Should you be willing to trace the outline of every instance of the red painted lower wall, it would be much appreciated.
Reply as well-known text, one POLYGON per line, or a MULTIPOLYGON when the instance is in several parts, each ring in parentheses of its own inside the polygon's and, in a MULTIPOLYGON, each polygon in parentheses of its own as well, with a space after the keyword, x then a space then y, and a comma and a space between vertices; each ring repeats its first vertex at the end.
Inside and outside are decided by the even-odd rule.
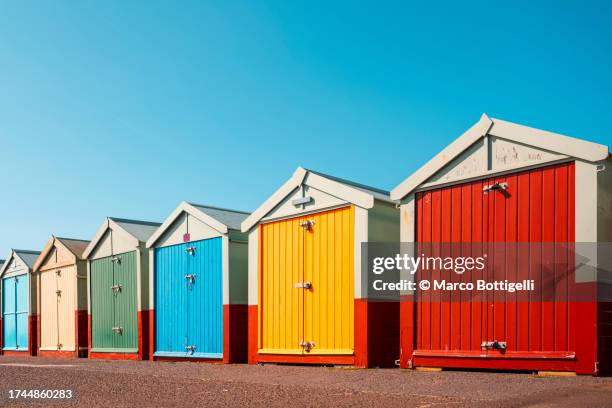
POLYGON ((356 299, 354 303, 355 351, 353 356, 337 355, 258 355, 258 305, 249 305, 248 310, 249 319, 248 326, 249 330, 248 341, 248 362, 252 364, 269 362, 299 364, 339 364, 352 365, 363 368, 376 367, 391 367, 395 365, 395 361, 399 358, 399 302, 369 301, 365 299, 356 299))
POLYGON ((598 305, 598 355, 599 365, 598 369, 600 374, 612 374, 612 301, 610 302, 600 302, 598 305))
POLYGON ((149 325, 149 311, 138 311, 137 315, 138 323, 138 360, 145 360, 149 359, 149 338, 148 334, 150 330, 149 325))
POLYGON ((29 334, 28 342, 28 354, 32 356, 37 356, 38 338, 38 315, 30 315, 28 321, 28 336, 29 334))
POLYGON ((223 305, 223 325, 224 329, 223 350, 223 363, 242 363, 247 362, 248 346, 248 305, 234 305, 223 305))
POLYGON ((87 310, 77 310, 75 313, 76 334, 77 357, 88 357, 88 337, 87 333, 88 325, 87 310))
POLYGON ((154 357, 155 345, 155 312, 153 309, 148 311, 149 330, 148 333, 149 338, 148 343, 150 360, 153 361, 158 359, 154 357))

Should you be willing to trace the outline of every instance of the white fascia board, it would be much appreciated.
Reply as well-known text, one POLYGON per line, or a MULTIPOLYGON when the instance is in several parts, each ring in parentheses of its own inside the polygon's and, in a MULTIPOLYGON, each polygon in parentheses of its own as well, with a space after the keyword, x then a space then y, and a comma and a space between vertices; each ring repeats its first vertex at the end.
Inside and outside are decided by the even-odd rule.
POLYGON ((460 154, 472 145, 478 140, 486 135, 494 122, 484 113, 478 122, 469 129, 423 166, 407 178, 404 181, 391 191, 391 200, 401 200, 429 178, 439 170, 445 166, 460 154))
POLYGON ((526 126, 498 119, 493 119, 493 125, 488 134, 520 143, 591 162, 595 162, 605 160, 609 154, 607 146, 571 137, 526 126))
POLYGON ((119 224, 109 218, 108 221, 110 230, 116 230, 121 231, 131 238, 134 248, 138 247, 140 243, 139 239, 126 230, 119 224))
POLYGON ((12 260, 13 255, 15 254, 14 250, 11 250, 9 254, 9 256, 7 256, 5 262, 0 269, 0 277, 2 277, 12 260))
POLYGON ((88 259, 90 254, 91 254, 102 238, 106 231, 109 227, 109 219, 107 218, 102 224, 97 231, 95 235, 85 250, 83 254, 83 259, 88 259))
POLYGON ((304 168, 298 167, 291 178, 287 181, 257 209, 242 222, 241 227, 241 231, 246 233, 271 211, 287 196, 302 184, 307 172, 304 168))
POLYGON ((177 219, 184 212, 196 218, 223 234, 228 234, 228 227, 214 218, 210 216, 201 210, 188 203, 183 201, 171 214, 149 239, 146 243, 146 247, 149 248, 153 247, 158 240, 177 219))
POLYGON ((38 270, 50 252, 53 247, 56 240, 56 236, 52 236, 48 241, 33 266, 33 271, 38 271, 38 270))
POLYGON ((312 187, 365 209, 371 209, 374 205, 374 196, 365 192, 342 183, 326 178, 314 173, 309 173, 303 183, 312 187))

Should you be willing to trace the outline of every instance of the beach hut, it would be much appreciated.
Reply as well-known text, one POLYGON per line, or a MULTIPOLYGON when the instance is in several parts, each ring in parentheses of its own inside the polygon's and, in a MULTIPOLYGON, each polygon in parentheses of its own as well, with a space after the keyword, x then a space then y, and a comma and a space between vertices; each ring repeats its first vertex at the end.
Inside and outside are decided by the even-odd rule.
POLYGON ((149 309, 148 289, 149 269, 149 255, 145 243, 161 224, 157 223, 108 217, 104 222, 84 252, 83 257, 87 259, 88 270, 89 350, 89 358, 132 359, 148 359, 148 313, 142 313, 149 309))
POLYGON ((154 359, 191 359, 221 361, 227 363, 246 362, 247 352, 247 236, 240 231, 240 224, 249 214, 244 212, 183 202, 173 212, 147 242, 151 259, 150 297, 151 353, 154 359))
POLYGON ((34 251, 13 249, 0 269, 1 291, 2 301, 1 305, 2 351, 4 355, 36 355, 36 347, 37 321, 36 312, 37 308, 36 299, 36 277, 32 273, 32 268, 40 252, 34 251))
POLYGON ((44 247, 33 268, 38 284, 37 294, 38 314, 38 355, 54 357, 87 357, 88 338, 87 333, 87 265, 83 253, 90 241, 62 238, 52 236, 44 247))
POLYGON ((398 302, 370 302, 362 285, 362 242, 399 242, 399 212, 387 192, 299 167, 287 182, 273 194, 242 223, 242 231, 249 234, 249 363, 275 362, 280 363, 353 365, 359 367, 392 366, 399 353, 398 319, 399 307, 398 302))
POLYGON ((419 290, 403 293, 401 305, 401 367, 427 366, 509 370, 566 371, 587 374, 609 371, 612 353, 610 347, 611 303, 601 297, 611 286, 601 265, 610 250, 600 244, 612 241, 612 163, 606 146, 483 116, 478 122, 392 191, 391 198, 401 201, 401 240, 430 246, 442 243, 459 243, 471 249, 479 245, 488 259, 479 279, 485 282, 506 281, 513 282, 532 281, 536 284, 524 294, 492 289, 451 294, 444 299, 419 290))

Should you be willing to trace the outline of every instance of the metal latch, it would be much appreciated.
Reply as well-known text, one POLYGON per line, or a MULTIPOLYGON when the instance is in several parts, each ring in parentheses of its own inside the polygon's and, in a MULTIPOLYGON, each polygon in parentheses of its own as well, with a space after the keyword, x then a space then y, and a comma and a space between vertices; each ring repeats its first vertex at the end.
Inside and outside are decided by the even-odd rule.
POLYGON ((57 276, 61 276, 61 270, 56 270, 56 274, 57 276))
POLYGON ((60 290, 56 290, 56 294, 57 296, 61 296, 61 292, 63 291, 60 290))
POLYGON ((312 283, 310 282, 299 282, 295 284, 295 288, 309 289, 312 287, 312 283))
POLYGON ((193 246, 189 247, 188 246, 185 250, 188 254, 193 255, 195 254, 195 249, 197 249, 193 246))
POLYGON ((57 344, 57 349, 60 350, 62 349, 63 345, 60 343, 57 344))
POLYGON ((311 230, 314 225, 315 225, 315 221, 313 220, 308 220, 301 222, 300 225, 303 228, 307 230, 311 230))
POLYGON ((117 326, 113 327, 112 326, 112 331, 117 334, 122 334, 123 330, 123 327, 117 326))
POLYGON ((186 351, 191 353, 192 355, 195 352, 196 348, 196 346, 192 345, 189 345, 185 346, 185 348, 186 351))
POLYGON ((122 285, 116 284, 118 285, 114 285, 110 287, 112 291, 116 293, 121 292, 122 288, 122 285))
POLYGON ((491 191, 504 191, 508 189, 508 183, 503 182, 499 182, 494 184, 485 186, 483 189, 483 193, 487 193, 491 191))
POLYGON ((189 283, 194 283, 195 281, 195 279, 196 275, 194 274, 187 274, 186 276, 185 274, 185 279, 189 281, 191 282, 189 283))
POLYGON ((482 342, 481 347, 481 349, 485 349, 486 350, 491 349, 506 350, 507 346, 507 342, 500 342, 496 340, 492 341, 488 341, 482 342))
POLYGON ((111 258, 111 262, 116 263, 120 264, 119 263, 121 262, 121 258, 118 256, 114 256, 111 258))
POLYGON ((316 347, 314 342, 302 342, 298 345, 303 348, 305 352, 310 352, 312 348, 316 347))

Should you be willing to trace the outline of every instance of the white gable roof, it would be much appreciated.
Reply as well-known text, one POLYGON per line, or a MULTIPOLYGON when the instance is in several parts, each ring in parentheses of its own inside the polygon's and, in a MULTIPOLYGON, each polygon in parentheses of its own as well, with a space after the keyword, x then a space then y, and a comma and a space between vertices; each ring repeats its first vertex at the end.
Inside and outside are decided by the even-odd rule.
POLYGON ((51 252, 56 246, 60 246, 70 253, 75 257, 75 260, 79 260, 84 259, 82 255, 90 242, 83 240, 56 237, 53 234, 41 252, 32 268, 32 269, 37 272, 51 252))
POLYGON ((486 136, 493 136, 563 155, 590 162, 605 160, 609 154, 607 146, 521 125, 498 119, 490 118, 484 113, 479 121, 419 169, 406 179, 391 192, 391 198, 395 200, 401 200, 421 185, 437 172, 443 168, 478 141, 486 136))
POLYGON ((373 208, 375 200, 389 202, 393 202, 386 191, 367 186, 299 167, 298 167, 291 178, 286 182, 246 219, 242 222, 241 226, 242 232, 247 232, 276 207, 280 203, 297 188, 303 184, 310 186, 336 197, 363 208, 368 209, 373 208))
POLYGON ((41 252, 35 251, 15 249, 12 249, 9 255, 6 260, 3 264, 0 263, 1 266, 0 271, 0 276, 3 276, 5 271, 10 265, 13 258, 17 258, 31 271, 37 259, 41 252))
POLYGON ((196 218, 223 234, 227 234, 230 229, 236 230, 240 230, 241 223, 248 217, 249 213, 240 211, 232 210, 216 207, 190 203, 183 201, 171 214, 164 222, 150 237, 147 242, 147 247, 152 247, 174 222, 179 218, 182 213, 186 213, 196 218))
POLYGON ((159 223, 110 217, 108 217, 103 223, 83 253, 83 258, 87 259, 91 254, 99 243, 103 238, 107 230, 120 230, 134 239, 134 248, 140 243, 145 243, 161 224, 159 223))

